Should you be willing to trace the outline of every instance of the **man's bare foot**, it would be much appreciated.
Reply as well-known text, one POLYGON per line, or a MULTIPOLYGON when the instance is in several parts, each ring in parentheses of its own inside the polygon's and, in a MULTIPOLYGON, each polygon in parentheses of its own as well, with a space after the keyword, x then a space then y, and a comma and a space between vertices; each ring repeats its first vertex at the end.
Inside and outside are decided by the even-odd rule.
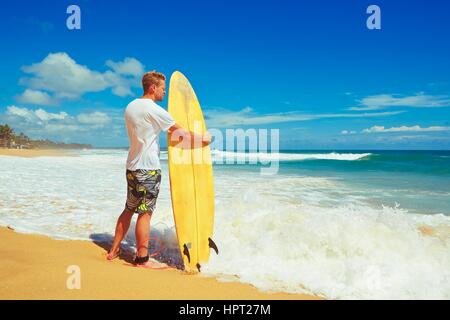
POLYGON ((120 256, 121 252, 119 247, 118 249, 113 251, 114 250, 110 250, 110 251, 107 255, 107 257, 106 257, 108 261, 111 261, 115 259, 120 256))
POLYGON ((142 264, 136 264, 137 268, 138 267, 149 269, 166 269, 171 268, 165 264, 159 262, 153 259, 149 259, 148 261, 142 264))

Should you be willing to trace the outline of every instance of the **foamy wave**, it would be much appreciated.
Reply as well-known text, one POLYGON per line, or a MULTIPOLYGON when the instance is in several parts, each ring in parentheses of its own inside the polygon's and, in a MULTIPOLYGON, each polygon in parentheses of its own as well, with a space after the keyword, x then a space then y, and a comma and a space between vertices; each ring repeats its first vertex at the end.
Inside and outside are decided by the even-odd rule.
MULTIPOLYGON (((450 299, 450 236, 446 233, 450 225, 450 218, 443 215, 414 215, 399 207, 383 207, 370 202, 371 198, 358 193, 339 179, 279 175, 268 178, 245 170, 237 171, 220 168, 214 172, 215 178, 216 209, 214 239, 220 250, 219 257, 212 253, 210 262, 202 266, 205 273, 230 279, 230 274, 239 281, 252 284, 262 290, 303 293, 312 293, 334 299, 399 299, 450 299), (423 225, 430 227, 439 234, 426 236, 418 230, 423 225)), ((86 153, 79 157, 33 158, 0 158, 0 166, 3 170, 0 188, 0 225, 9 225, 20 231, 37 232, 60 238, 90 239, 94 236, 111 240, 117 218, 123 208, 126 192, 124 170, 125 152, 110 155, 97 152, 92 155, 86 153)), ((152 222, 152 235, 157 235, 164 243, 166 250, 161 259, 175 259, 179 256, 171 206, 167 166, 164 162, 160 196, 152 222)), ((134 239, 126 242, 134 246, 134 239)))
POLYGON ((214 161, 223 160, 239 160, 260 162, 275 161, 290 161, 313 160, 336 160, 351 161, 360 160, 371 155, 371 153, 334 153, 336 152, 328 153, 274 153, 252 152, 231 152, 227 151, 213 150, 212 153, 214 161))
MULTIPOLYGON (((253 152, 232 152, 228 151, 212 150, 211 153, 214 163, 240 162, 245 163, 259 163, 257 162, 265 163, 279 161, 292 161, 315 160, 331 160, 352 161, 361 160, 370 156, 371 153, 314 153, 275 153, 253 152)), ((161 151, 160 156, 160 160, 168 160, 168 155, 167 151, 161 151)))
POLYGON ((216 208, 216 218, 215 241, 221 249, 219 257, 212 253, 210 263, 203 268, 207 273, 225 275, 224 280, 228 280, 227 276, 234 275, 239 281, 249 283, 263 290, 297 293, 311 293, 333 299, 450 299, 450 236, 442 238, 426 236, 418 231, 421 225, 450 227, 450 219, 445 216, 412 215, 398 207, 387 207, 375 208, 361 202, 348 201, 345 196, 341 196, 340 204, 331 207, 301 199, 295 203, 271 197, 256 188, 254 183, 251 190, 235 193, 232 201, 219 201, 216 208))

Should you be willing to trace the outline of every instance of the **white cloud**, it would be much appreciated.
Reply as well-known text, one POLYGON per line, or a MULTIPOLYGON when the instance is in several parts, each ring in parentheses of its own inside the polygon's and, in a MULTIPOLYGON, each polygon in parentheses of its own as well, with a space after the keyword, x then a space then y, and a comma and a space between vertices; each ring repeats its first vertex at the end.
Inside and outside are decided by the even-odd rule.
POLYGON ((121 62, 115 62, 111 60, 106 61, 106 65, 108 66, 112 69, 118 74, 125 75, 129 75, 137 77, 142 76, 144 72, 144 67, 141 62, 136 59, 131 57, 127 57, 121 62))
POLYGON ((66 112, 54 113, 49 113, 42 109, 37 109, 39 110, 34 111, 35 115, 41 120, 44 121, 48 121, 54 119, 58 120, 62 120, 68 118, 68 114, 66 112))
POLYGON ((365 113, 323 114, 302 114, 294 112, 271 114, 263 114, 263 115, 255 113, 249 106, 238 111, 233 111, 221 108, 211 109, 205 109, 204 111, 205 119, 209 127, 223 128, 228 127, 242 126, 259 125, 290 122, 314 120, 325 118, 355 118, 376 117, 394 115, 402 113, 403 111, 373 113, 365 113))
POLYGON ((40 133, 43 134, 43 133, 48 134, 53 134, 66 135, 69 133, 85 132, 89 129, 86 127, 75 124, 71 124, 67 123, 66 124, 60 123, 47 123, 44 128, 42 128, 40 133))
POLYGON ((35 109, 12 105, 5 108, 0 108, 0 123, 7 123, 17 133, 23 132, 32 139, 48 139, 59 142, 88 143, 97 146, 127 146, 128 142, 123 115, 123 108, 113 108, 103 105, 99 106, 95 109, 78 114, 72 114, 69 112, 48 112, 40 108, 35 109))
POLYGON ((32 110, 27 108, 23 108, 15 106, 8 106, 6 113, 6 122, 10 124, 13 128, 19 128, 20 130, 36 134, 40 136, 47 134, 60 134, 63 136, 70 132, 85 132, 102 128, 111 122, 111 118, 105 113, 97 111, 90 113, 84 113, 74 116, 69 115, 65 112, 53 113, 48 112, 42 109, 32 110))
POLYGON ((341 133, 343 135, 347 135, 356 134, 356 131, 342 130, 341 133))
POLYGON ((114 94, 121 97, 129 96, 133 96, 133 93, 131 89, 131 84, 134 84, 136 86, 137 81, 136 80, 138 79, 132 80, 134 79, 125 78, 118 74, 111 71, 105 71, 104 76, 105 80, 109 83, 112 89, 113 94, 114 94))
POLYGON ((53 119, 58 120, 63 120, 68 118, 68 114, 64 112, 56 113, 49 113, 42 109, 32 110, 26 108, 22 108, 14 106, 8 106, 6 114, 19 117, 29 122, 33 122, 38 123, 46 122, 53 119))
POLYGON ((42 91, 29 89, 26 89, 21 95, 17 97, 17 101, 26 104, 39 105, 50 106, 58 104, 58 102, 54 99, 47 93, 42 91))
POLYGON ((51 53, 40 62, 27 66, 22 67, 22 70, 31 76, 22 78, 20 82, 29 88, 19 97, 30 103, 39 104, 43 104, 45 100, 55 101, 51 99, 76 99, 89 92, 99 92, 110 88, 115 95, 122 96, 133 95, 131 87, 140 85, 138 77, 143 73, 144 67, 136 58, 127 58, 123 61, 116 62, 108 60, 106 64, 113 69, 102 72, 96 71, 90 69, 86 66, 79 64, 66 53, 62 52, 58 53, 51 53), (43 91, 50 92, 53 96, 51 96, 43 91))
POLYGON ((409 96, 395 96, 391 94, 383 94, 370 96, 360 100, 360 107, 355 107, 349 108, 349 110, 358 111, 378 110, 393 107, 433 108, 436 107, 446 107, 450 106, 450 98, 447 96, 436 96, 420 93, 415 95, 409 96))
POLYGON ((24 66, 22 70, 33 77, 21 79, 23 83, 34 89, 50 91, 61 97, 70 98, 76 98, 87 92, 92 92, 101 91, 107 88, 109 84, 101 73, 96 71, 92 71, 85 66, 77 64, 67 53, 51 53, 41 62, 28 66, 24 66))
POLYGON ((432 141, 439 142, 437 141, 442 142, 450 141, 449 137, 440 136, 420 135, 400 135, 402 136, 398 136, 390 137, 388 140, 393 142, 404 141, 427 142, 434 142, 432 141))
POLYGON ((362 130, 363 133, 382 133, 403 132, 433 132, 446 131, 450 131, 450 127, 442 126, 433 126, 425 128, 420 127, 419 125, 414 125, 416 126, 402 126, 398 127, 386 128, 383 126, 374 126, 370 128, 362 130))
POLYGON ((14 106, 8 106, 7 108, 7 112, 5 112, 9 115, 17 116, 22 118, 28 121, 32 121, 33 119, 37 118, 35 114, 31 111, 25 108, 21 108, 14 106))
POLYGON ((83 124, 87 124, 97 126, 103 126, 111 122, 111 118, 106 114, 102 112, 98 112, 78 114, 77 118, 78 122, 83 124))

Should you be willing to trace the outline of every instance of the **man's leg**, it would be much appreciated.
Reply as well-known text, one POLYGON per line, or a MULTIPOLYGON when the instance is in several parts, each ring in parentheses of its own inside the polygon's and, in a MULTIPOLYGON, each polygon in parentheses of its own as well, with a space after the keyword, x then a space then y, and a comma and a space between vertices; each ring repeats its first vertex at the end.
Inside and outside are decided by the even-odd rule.
POLYGON ((118 219, 116 226, 114 239, 113 244, 108 256, 114 257, 119 251, 121 242, 125 236, 129 228, 132 216, 133 216, 133 212, 132 212, 125 208, 122 213, 118 219))
POLYGON ((135 232, 137 245, 137 257, 146 257, 148 254, 148 246, 150 238, 150 223, 152 212, 143 213, 138 215, 135 232))

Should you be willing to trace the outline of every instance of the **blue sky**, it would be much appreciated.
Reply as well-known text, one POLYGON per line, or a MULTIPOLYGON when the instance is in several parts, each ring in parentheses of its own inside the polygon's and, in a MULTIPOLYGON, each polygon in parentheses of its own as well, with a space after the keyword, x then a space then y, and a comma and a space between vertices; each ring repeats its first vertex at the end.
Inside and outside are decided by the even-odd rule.
MULTIPOLYGON (((0 53, 0 123, 9 123, 18 132, 23 132, 34 138, 49 138, 58 141, 88 143, 101 147, 128 146, 123 120, 124 107, 133 99, 141 95, 140 78, 142 72, 156 69, 168 75, 178 69, 190 79, 203 108, 208 128, 280 128, 280 148, 285 149, 450 149, 450 69, 450 3, 446 1, 273 1, 269 2, 259 1, 49 1, 2 2, 0 13, 0 35, 2 46, 0 53), (66 26, 66 9, 71 3, 81 7, 81 30, 68 30, 66 26), (367 7, 376 3, 381 9, 381 30, 370 30, 366 27, 367 7)), ((160 104, 167 107, 167 99, 160 104)))

